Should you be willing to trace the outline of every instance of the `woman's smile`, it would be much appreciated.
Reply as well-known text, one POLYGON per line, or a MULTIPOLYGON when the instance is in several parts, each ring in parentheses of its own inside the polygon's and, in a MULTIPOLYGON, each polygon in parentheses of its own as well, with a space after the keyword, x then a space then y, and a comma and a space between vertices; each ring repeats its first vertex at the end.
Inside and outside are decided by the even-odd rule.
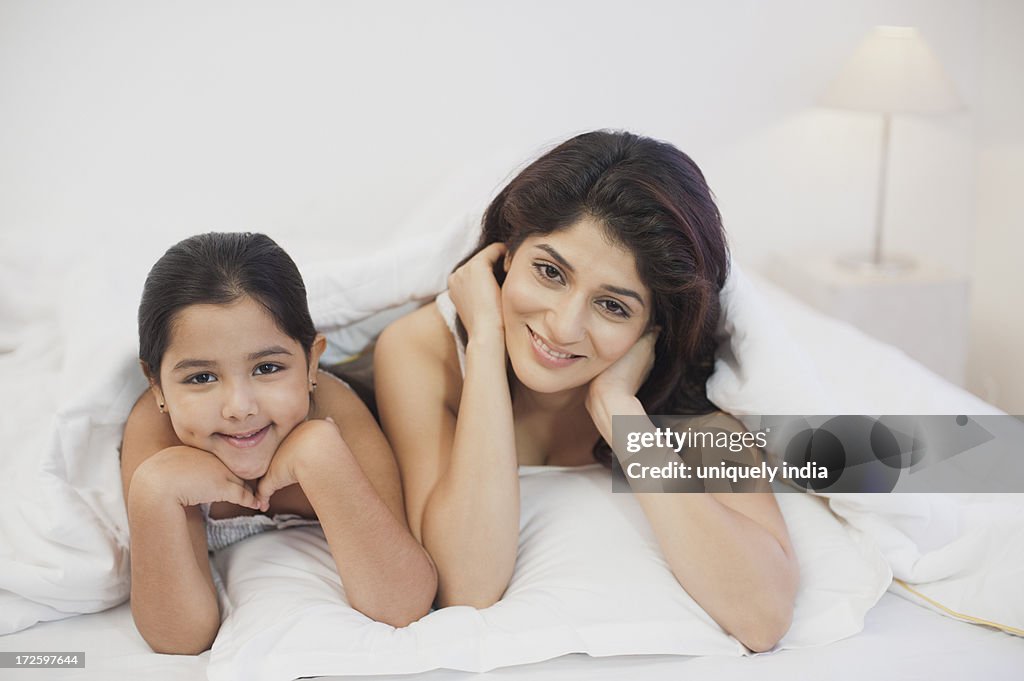
POLYGON ((581 355, 570 353, 557 349, 527 325, 526 325, 535 353, 540 362, 545 365, 554 368, 560 368, 572 365, 578 360, 585 359, 585 357, 581 355))

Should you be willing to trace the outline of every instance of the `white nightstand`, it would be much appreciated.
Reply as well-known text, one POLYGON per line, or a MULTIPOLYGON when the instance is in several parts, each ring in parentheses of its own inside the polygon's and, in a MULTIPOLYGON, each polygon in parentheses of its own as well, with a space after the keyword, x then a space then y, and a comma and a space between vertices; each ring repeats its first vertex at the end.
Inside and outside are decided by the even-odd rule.
POLYGON ((876 338, 899 348, 941 376, 960 386, 964 386, 967 354, 969 282, 966 278, 934 265, 921 263, 903 272, 886 274, 858 271, 840 265, 835 258, 809 255, 805 257, 787 256, 778 258, 764 268, 764 275, 794 296, 826 314, 850 323, 876 338))

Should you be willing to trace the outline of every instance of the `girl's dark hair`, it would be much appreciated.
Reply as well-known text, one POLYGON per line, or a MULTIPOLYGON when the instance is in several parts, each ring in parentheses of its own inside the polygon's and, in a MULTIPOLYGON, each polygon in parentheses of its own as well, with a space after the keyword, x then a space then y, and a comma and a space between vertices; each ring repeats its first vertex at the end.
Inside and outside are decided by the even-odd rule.
MULTIPOLYGON (((728 274, 729 252, 720 214, 701 171, 689 157, 671 144, 625 132, 593 131, 567 140, 529 165, 498 194, 484 213, 482 234, 475 253, 492 243, 504 242, 512 253, 527 237, 550 234, 570 227, 585 216, 601 222, 610 238, 634 254, 639 275, 651 293, 653 302, 651 325, 660 327, 652 372, 637 394, 648 414, 703 414, 717 410, 707 397, 705 384, 713 368, 716 345, 714 337, 720 312, 719 295, 728 274)), ((610 462, 610 446, 601 439, 593 448, 596 459, 610 462)), ((500 283, 505 276, 500 261, 494 271, 500 283)))
POLYGON ((281 331, 301 344, 308 360, 316 333, 308 308, 304 283, 296 265, 287 253, 268 236, 257 233, 207 233, 188 238, 172 246, 154 265, 147 276, 138 313, 139 356, 158 383, 161 361, 170 341, 172 329, 177 313, 188 306, 196 304, 228 304, 248 295, 267 310, 281 331))

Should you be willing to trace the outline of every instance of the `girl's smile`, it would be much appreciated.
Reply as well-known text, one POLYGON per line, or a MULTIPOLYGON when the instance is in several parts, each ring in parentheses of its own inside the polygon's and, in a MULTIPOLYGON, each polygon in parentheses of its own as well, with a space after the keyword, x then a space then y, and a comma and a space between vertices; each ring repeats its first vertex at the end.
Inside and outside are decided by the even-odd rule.
POLYGON ((247 433, 233 434, 218 433, 219 436, 233 446, 240 448, 248 448, 253 447, 259 444, 267 433, 270 427, 269 425, 247 433))

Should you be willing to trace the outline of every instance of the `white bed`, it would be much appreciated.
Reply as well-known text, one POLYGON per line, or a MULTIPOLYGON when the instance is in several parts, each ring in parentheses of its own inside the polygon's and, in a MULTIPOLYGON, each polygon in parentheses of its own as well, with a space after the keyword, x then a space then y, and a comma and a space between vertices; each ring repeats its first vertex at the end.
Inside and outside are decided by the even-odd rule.
MULTIPOLYGON (((871 674, 887 678, 1019 678, 1024 665, 1024 639, 992 628, 959 621, 899 597, 908 593, 895 584, 866 615, 863 631, 826 645, 753 656, 623 655, 595 658, 577 654, 484 672, 487 678, 575 679, 610 678, 657 679, 688 672, 720 678, 802 678, 820 674, 829 678, 857 678, 871 674)), ((938 377, 898 351, 874 341, 846 325, 821 315, 758 279, 758 293, 743 298, 745 309, 730 307, 733 320, 733 346, 745 362, 758 362, 758 372, 740 371, 742 364, 722 365, 713 390, 751 401, 735 408, 758 414, 758 395, 782 391, 779 380, 797 381, 791 392, 819 383, 820 394, 805 396, 823 400, 819 413, 936 413, 994 414, 1000 411, 938 377), (743 373, 742 390, 728 384, 743 373), (797 347, 788 347, 793 338, 804 339, 797 347), (764 335, 778 334, 771 342, 764 335)), ((212 653, 193 657, 152 654, 135 630, 127 604, 106 611, 37 624, 0 638, 0 651, 85 651, 86 670, 3 670, 1 678, 87 678, 206 679, 212 653)), ((339 331, 345 316, 333 320, 325 312, 324 282, 337 275, 329 266, 319 265, 306 270, 315 318, 339 331)), ((438 669, 404 677, 426 681, 468 677, 468 672, 438 669)), ((1024 612, 1021 596, 1006 590, 989 595, 989 600, 1011 602, 1014 617, 1024 612)), ((451 241, 463 239, 461 227, 436 240, 435 249, 451 251, 451 241)), ((800 402, 779 402, 777 413, 815 413, 808 410, 784 409, 800 402)), ((1019 586, 1022 567, 1001 578, 1019 586)), ((1024 506, 1014 506, 1015 522, 1024 527, 1024 506)), ((383 269, 372 258, 358 264, 368 271, 383 269)), ((77 293, 87 298, 102 293, 87 286, 77 293)), ((423 244, 413 244, 406 251, 424 255, 423 244)), ((1010 558, 1020 557, 1024 541, 1018 541, 1010 558)), ((87 389, 77 398, 88 399, 87 389)), ((372 678, 398 678, 381 674, 372 678)), ((108 439, 117 433, 102 432, 108 439)), ((120 402, 132 396, 118 395, 120 402)))
MULTIPOLYGON (((639 681, 682 677, 683 673, 723 681, 755 679, 773 681, 813 678, 842 679, 963 679, 1018 680, 1024 667, 1024 641, 998 631, 945 618, 889 593, 869 612, 862 634, 818 648, 786 651, 749 658, 661 656, 623 656, 604 658, 570 655, 535 664, 500 669, 480 674, 440 670, 409 676, 342 677, 350 680, 407 681, 456 681, 464 679, 529 679, 533 681, 624 679, 639 681)), ((152 654, 135 629, 126 604, 100 613, 45 623, 0 639, 1 650, 85 650, 88 656, 85 670, 4 670, 0 676, 6 680, 139 678, 149 681, 198 681, 204 679, 209 652, 194 657, 152 654)))

